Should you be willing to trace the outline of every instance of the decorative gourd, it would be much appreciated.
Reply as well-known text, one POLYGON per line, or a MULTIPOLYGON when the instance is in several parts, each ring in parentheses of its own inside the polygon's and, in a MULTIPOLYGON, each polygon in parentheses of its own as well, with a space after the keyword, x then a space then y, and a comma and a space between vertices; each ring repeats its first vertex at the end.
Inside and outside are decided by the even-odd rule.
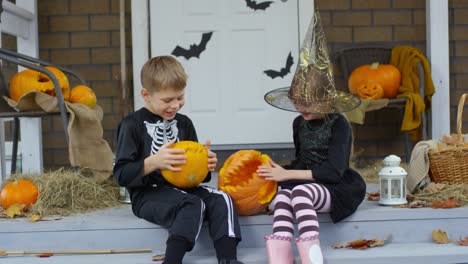
POLYGON ((368 64, 355 68, 349 77, 348 82, 349 91, 354 94, 358 95, 359 87, 365 84, 369 81, 373 81, 381 85, 384 91, 384 98, 396 98, 399 88, 401 84, 401 74, 399 70, 394 66, 390 64, 381 64, 377 63, 368 64))
POLYGON ((185 150, 186 159, 186 163, 182 165, 174 165, 174 167, 179 167, 183 170, 179 171, 173 171, 166 169, 161 170, 162 176, 170 183, 177 187, 182 188, 189 188, 194 187, 201 183, 206 177, 208 173, 208 153, 206 148, 201 144, 197 142, 191 141, 178 141, 171 146, 174 148, 181 149, 185 150))
POLYGON ((365 84, 363 84, 359 87, 358 91, 358 95, 360 98, 367 99, 379 99, 383 98, 384 94, 384 91, 381 85, 373 81, 370 81, 365 84))
POLYGON ((39 191, 36 185, 32 181, 26 180, 14 180, 3 187, 0 193, 0 202, 4 210, 8 209, 11 205, 18 204, 24 204, 25 206, 29 206, 33 204, 37 201, 39 191))
POLYGON ((274 197, 277 191, 277 181, 268 181, 257 175, 256 171, 259 166, 269 164, 270 157, 267 155, 255 150, 240 150, 231 155, 224 163, 219 172, 218 179, 218 188, 231 196, 234 202, 239 215, 253 215, 267 208, 269 204, 274 197))
POLYGON ((71 89, 69 101, 72 103, 80 103, 86 105, 91 108, 94 108, 96 104, 97 100, 96 96, 92 89, 89 87, 85 85, 77 85, 71 89))
MULTIPOLYGON (((34 90, 46 93, 52 96, 56 96, 53 83, 51 79, 46 75, 37 71, 29 69, 26 69, 15 74, 11 80, 10 85, 10 96, 13 100, 18 101, 22 95, 34 90)), ((59 83, 62 93, 64 100, 68 101, 70 92, 69 82, 67 76, 60 70, 54 67, 46 66, 45 68, 52 72, 57 79, 59 83)))

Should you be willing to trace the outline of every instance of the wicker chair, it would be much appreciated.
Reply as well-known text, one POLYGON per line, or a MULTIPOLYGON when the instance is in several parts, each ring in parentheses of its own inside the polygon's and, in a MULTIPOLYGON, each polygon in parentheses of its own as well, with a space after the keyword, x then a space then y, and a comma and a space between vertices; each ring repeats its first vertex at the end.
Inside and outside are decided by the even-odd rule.
MULTIPOLYGON (((18 111, 12 107, 2 98, 0 98, 0 119, 13 119, 13 141, 11 167, 11 174, 16 173, 16 166, 20 125, 19 118, 26 117, 43 117, 53 115, 60 115, 67 143, 68 143, 68 132, 67 128, 68 122, 68 118, 63 97, 58 80, 45 66, 52 66, 59 69, 69 76, 75 78, 80 84, 85 84, 85 81, 78 75, 70 70, 25 55, 2 48, 0 48, 0 60, 13 64, 38 71, 48 76, 54 84, 54 89, 58 99, 59 108, 60 112, 30 111, 18 111)), ((0 70, 0 96, 8 96, 9 92, 8 85, 2 70, 0 70)), ((0 163, 2 168, 1 175, 2 179, 6 175, 5 160, 5 155, 1 155, 0 163)), ((4 133, 4 131, 0 131, 0 133, 4 133)), ((4 153, 4 149, 2 149, 2 153, 4 153)))
MULTIPOLYGON (((391 54, 392 48, 388 47, 380 47, 366 46, 364 47, 355 47, 343 49, 335 53, 333 57, 343 72, 344 80, 348 80, 349 76, 354 69, 365 64, 370 64, 374 62, 378 62, 382 64, 389 64, 391 59, 391 54)), ((406 98, 389 99, 389 103, 385 108, 395 108, 404 111, 406 102, 406 98)), ((426 140, 428 132, 427 127, 428 120, 426 118, 427 114, 423 111, 421 114, 421 119, 422 139, 426 140)), ((412 149, 408 133, 405 133, 405 150, 407 163, 409 162, 412 149)), ((424 74, 421 64, 418 65, 419 72, 420 86, 419 88, 421 97, 424 98, 424 74)), ((346 91, 349 88, 345 87, 346 91)))

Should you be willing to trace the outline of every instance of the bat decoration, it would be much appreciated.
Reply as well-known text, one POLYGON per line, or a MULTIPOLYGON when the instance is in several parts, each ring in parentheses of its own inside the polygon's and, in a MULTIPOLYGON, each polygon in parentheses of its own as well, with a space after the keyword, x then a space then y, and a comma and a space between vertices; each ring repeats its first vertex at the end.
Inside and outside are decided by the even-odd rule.
POLYGON ((279 77, 283 78, 289 73, 290 73, 291 68, 294 63, 294 60, 290 52, 286 61, 286 64, 284 68, 280 68, 282 69, 280 71, 272 70, 265 70, 264 72, 265 74, 273 79, 277 77, 279 77))
POLYGON ((214 32, 206 32, 208 33, 203 33, 202 38, 199 44, 191 44, 189 48, 190 49, 187 49, 183 48, 178 45, 174 49, 171 54, 175 56, 181 56, 188 60, 194 57, 199 58, 200 54, 206 49, 207 44, 211 38, 213 33, 214 32))
POLYGON ((254 0, 245 0, 246 2, 247 7, 248 7, 254 10, 254 11, 261 10, 265 10, 274 2, 272 1, 266 1, 258 3, 254 0))

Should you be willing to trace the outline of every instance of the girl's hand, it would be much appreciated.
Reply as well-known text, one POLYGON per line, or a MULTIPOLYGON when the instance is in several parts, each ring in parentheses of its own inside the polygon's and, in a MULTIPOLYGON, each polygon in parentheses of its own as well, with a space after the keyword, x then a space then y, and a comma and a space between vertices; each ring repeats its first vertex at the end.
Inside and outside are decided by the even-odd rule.
POLYGON ((154 154, 145 159, 144 164, 145 175, 146 175, 155 170, 160 169, 167 169, 173 171, 181 171, 181 168, 174 166, 177 165, 181 165, 186 163, 186 155, 184 155, 185 151, 182 149, 171 148, 175 141, 171 141, 162 145, 158 151, 154 154))
POLYGON ((262 177, 266 180, 277 181, 277 182, 284 181, 288 179, 288 170, 285 169, 271 160, 270 161, 270 165, 262 165, 258 167, 256 172, 258 173, 258 176, 262 177))
POLYGON ((215 153, 210 150, 211 142, 212 141, 208 140, 205 143, 205 148, 207 149, 208 153, 208 169, 210 172, 214 172, 216 168, 217 162, 217 160, 216 153, 215 153))

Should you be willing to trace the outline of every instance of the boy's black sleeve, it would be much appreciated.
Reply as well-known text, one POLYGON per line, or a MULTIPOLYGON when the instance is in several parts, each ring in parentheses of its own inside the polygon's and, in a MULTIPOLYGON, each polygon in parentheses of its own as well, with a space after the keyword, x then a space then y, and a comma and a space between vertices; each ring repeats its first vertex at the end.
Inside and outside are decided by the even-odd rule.
POLYGON ((142 158, 140 147, 141 136, 134 120, 130 119, 124 119, 119 125, 117 131, 116 159, 113 171, 114 177, 118 184, 125 187, 138 187, 147 186, 149 179, 143 175, 144 158, 142 158))

